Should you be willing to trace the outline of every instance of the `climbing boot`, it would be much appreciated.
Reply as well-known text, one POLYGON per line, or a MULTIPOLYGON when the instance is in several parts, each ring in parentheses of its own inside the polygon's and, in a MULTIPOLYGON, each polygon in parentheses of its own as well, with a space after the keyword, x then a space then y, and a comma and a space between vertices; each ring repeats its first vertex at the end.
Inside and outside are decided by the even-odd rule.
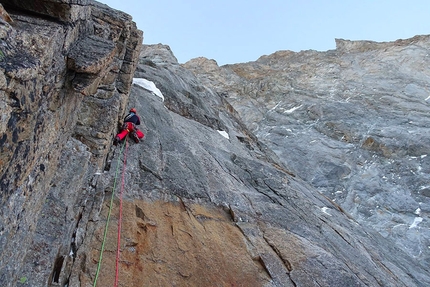
POLYGON ((114 146, 118 145, 119 141, 120 143, 120 138, 117 136, 116 136, 113 142, 113 145, 116 145, 114 146))
POLYGON ((139 139, 136 133, 133 133, 131 136, 135 143, 139 143, 139 139))

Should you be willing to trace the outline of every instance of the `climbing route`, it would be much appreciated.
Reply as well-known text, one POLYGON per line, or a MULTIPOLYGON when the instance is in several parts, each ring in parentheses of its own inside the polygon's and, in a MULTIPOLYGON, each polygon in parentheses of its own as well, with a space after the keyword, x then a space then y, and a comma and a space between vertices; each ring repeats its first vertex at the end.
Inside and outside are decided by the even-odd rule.
MULTIPOLYGON (((118 225, 117 248, 115 278, 115 282, 114 286, 116 287, 118 286, 119 270, 120 246, 121 229, 122 211, 122 196, 124 188, 125 178, 126 161, 128 144, 126 139, 121 146, 120 155, 124 150, 124 155, 122 175, 121 188, 119 196, 120 196, 120 203, 118 225)), ((113 205, 113 199, 114 201, 116 187, 120 164, 121 156, 118 156, 117 168, 115 173, 114 184, 110 201, 110 204, 103 237, 97 268, 94 280, 93 287, 97 287, 97 282, 100 272, 102 260, 106 242, 108 229, 113 205)))

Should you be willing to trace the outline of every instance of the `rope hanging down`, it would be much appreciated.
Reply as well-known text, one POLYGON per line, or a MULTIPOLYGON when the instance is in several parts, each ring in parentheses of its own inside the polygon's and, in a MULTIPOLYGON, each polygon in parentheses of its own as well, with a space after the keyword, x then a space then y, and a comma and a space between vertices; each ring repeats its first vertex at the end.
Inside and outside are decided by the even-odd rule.
MULTIPOLYGON (((107 236, 108 227, 110 220, 111 213, 113 205, 113 201, 115 193, 116 186, 116 182, 118 177, 119 167, 121 157, 119 156, 118 158, 116 171, 115 173, 114 184, 111 197, 109 210, 105 227, 104 232, 101 249, 97 269, 94 280, 93 287, 96 287, 98 278, 100 272, 101 264, 107 236)), ((124 175, 126 160, 125 162, 126 157, 126 153, 124 156, 123 173, 122 183, 122 187, 123 189, 124 183, 124 175)), ((120 153, 121 155, 125 147, 126 147, 125 154, 127 151, 127 140, 125 140, 124 143, 121 148, 120 153)), ((115 281, 116 285, 114 286, 119 286, 117 285, 118 279, 118 271, 116 271, 116 277, 115 281)), ((121 191, 121 196, 120 209, 122 209, 122 189, 121 191)), ((119 241, 118 243, 118 250, 119 248, 119 241)), ((118 259, 118 254, 117 256, 117 261, 118 259)), ((121 221, 120 217, 119 221, 121 221)), ((121 213, 120 216, 121 217, 121 213)))
POLYGON ((118 222, 118 226, 117 245, 116 266, 116 271, 115 282, 114 287, 118 287, 119 271, 120 248, 121 231, 122 213, 122 197, 124 189, 125 175, 126 163, 127 153, 127 149, 128 145, 126 140, 126 146, 124 154, 124 160, 122 176, 122 181, 120 195, 119 217, 118 222))

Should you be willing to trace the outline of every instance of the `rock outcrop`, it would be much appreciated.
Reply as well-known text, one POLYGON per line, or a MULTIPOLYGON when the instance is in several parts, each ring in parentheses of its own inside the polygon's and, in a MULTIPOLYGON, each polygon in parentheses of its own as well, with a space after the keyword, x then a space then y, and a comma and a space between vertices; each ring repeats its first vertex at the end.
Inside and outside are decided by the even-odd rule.
POLYGON ((29 286, 47 286, 60 281, 58 276, 62 266, 70 266, 73 256, 69 256, 77 245, 77 237, 85 225, 85 215, 94 201, 94 187, 90 184, 94 174, 103 170, 111 144, 112 134, 116 132, 118 119, 124 112, 142 40, 142 32, 137 29, 130 16, 93 1, 20 1, 6 0, 1 2, 13 22, 0 21, 0 136, 0 192, 0 286, 14 286, 21 280, 29 286))
POLYGON ((218 67, 215 61, 202 58, 194 59, 184 65, 191 69, 206 86, 224 96, 239 113, 244 122, 262 142, 268 145, 292 171, 337 203, 360 223, 370 225, 384 236, 393 240, 403 249, 426 266, 430 268, 430 223, 429 219, 430 203, 429 185, 430 179, 430 72, 430 36, 417 36, 410 39, 383 43, 336 39, 337 49, 328 52, 305 51, 298 53, 287 51, 279 51, 271 55, 263 56, 254 62, 218 67))
MULTIPOLYGON (((135 77, 152 81, 164 96, 164 102, 152 91, 136 86, 132 90, 129 103, 142 114, 146 136, 142 144, 131 144, 114 150, 110 171, 104 174, 104 190, 111 195, 115 170, 123 167, 126 160, 121 246, 120 283, 129 286, 150 285, 172 286, 346 286, 425 286, 430 278, 427 271, 397 246, 371 229, 360 225, 339 206, 295 175, 239 121, 234 110, 225 99, 203 85, 187 70, 173 61, 173 55, 164 58, 159 56, 172 54, 166 45, 143 46, 135 77)), ((96 236, 86 238, 77 254, 86 268, 72 273, 88 286, 93 281, 105 226, 105 220, 93 220, 88 227, 96 236)), ((102 287, 114 281, 119 200, 115 200, 113 207, 113 228, 109 230, 99 278, 102 287)), ((103 206, 100 219, 107 218, 109 203, 103 206)))
MULTIPOLYGON (((230 91, 220 91, 226 77, 232 86, 246 75, 219 68, 214 62, 209 62, 220 82, 215 85, 205 76, 200 79, 184 66, 179 65, 169 47, 162 45, 141 46, 142 35, 129 16, 92 1, 2 1, 13 23, 1 22, 0 78, 1 140, 0 286, 110 286, 115 280, 118 225, 121 221, 119 280, 121 286, 424 286, 430 285, 430 274, 427 268, 387 238, 350 216, 342 207, 304 180, 294 164, 277 156, 282 154, 255 136, 239 117, 248 118, 238 104, 236 109, 227 101, 230 91), (138 145, 130 141, 117 146, 110 145, 127 107, 135 107, 141 117, 145 139, 138 145), (136 84, 131 86, 133 76, 142 80, 135 83, 152 83, 144 88, 136 84)), ((243 101, 252 110, 255 99, 243 101)))

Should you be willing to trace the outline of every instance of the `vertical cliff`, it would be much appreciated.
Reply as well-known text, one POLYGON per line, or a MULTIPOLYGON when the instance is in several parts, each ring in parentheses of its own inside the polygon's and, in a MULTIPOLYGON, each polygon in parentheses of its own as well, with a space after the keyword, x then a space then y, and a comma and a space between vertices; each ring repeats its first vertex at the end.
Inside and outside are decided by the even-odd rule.
POLYGON ((2 3, 13 22, 0 21, 0 85, 1 137, 0 176, 1 180, 0 245, 0 281, 2 286, 14 286, 20 278, 32 277, 32 286, 46 286, 48 282, 59 282, 58 273, 62 266, 66 266, 76 242, 75 238, 81 223, 84 211, 89 208, 94 200, 93 188, 90 183, 95 173, 102 171, 111 142, 112 135, 116 130, 118 118, 122 116, 128 97, 133 75, 142 41, 142 32, 137 29, 130 16, 93 1, 6 1, 2 3))
POLYGON ((337 203, 361 223, 370 226, 394 241, 404 250, 423 264, 430 267, 430 223, 429 219, 430 203, 429 183, 430 179, 430 69, 430 36, 422 35, 408 39, 386 42, 336 40, 337 48, 328 52, 304 51, 297 53, 290 51, 281 51, 261 57, 254 62, 218 67, 215 61, 202 58, 191 60, 185 66, 194 72, 205 85, 226 97, 239 113, 245 124, 297 174, 337 203))
MULTIPOLYGON (((135 77, 152 82, 159 90, 134 85, 130 97, 130 105, 137 108, 144 123, 145 140, 138 144, 130 143, 122 149, 118 146, 112 153, 111 167, 97 184, 111 196, 116 168, 122 171, 125 161, 122 233, 120 248, 119 281, 126 286, 356 286, 425 286, 430 280, 428 271, 393 243, 372 230, 359 224, 340 207, 295 175, 238 120, 235 111, 225 99, 206 87, 188 70, 178 64, 169 47, 161 45, 143 46, 135 77)), ((81 262, 69 281, 89 286, 94 281, 109 205, 107 198, 99 217, 88 225, 88 230, 94 230, 94 237, 86 237, 76 256, 81 262)), ((104 286, 114 281, 117 241, 116 236, 120 201, 115 197, 98 283, 104 286)))
POLYGON ((0 282, 1 286, 95 286, 113 286, 117 263, 120 286, 417 286, 430 285, 430 274, 426 268, 388 239, 354 219, 343 208, 305 181, 249 130, 223 94, 179 64, 167 45, 142 45, 142 32, 137 29, 130 16, 93 1, 11 1, 2 1, 13 22, 1 21, 0 69, 1 149, 0 282), (129 141, 117 146, 110 145, 127 107, 135 107, 142 120, 141 128, 147 136, 138 144, 129 141), (120 210, 122 210, 122 225, 119 248, 121 257, 116 263, 117 237, 120 210))

